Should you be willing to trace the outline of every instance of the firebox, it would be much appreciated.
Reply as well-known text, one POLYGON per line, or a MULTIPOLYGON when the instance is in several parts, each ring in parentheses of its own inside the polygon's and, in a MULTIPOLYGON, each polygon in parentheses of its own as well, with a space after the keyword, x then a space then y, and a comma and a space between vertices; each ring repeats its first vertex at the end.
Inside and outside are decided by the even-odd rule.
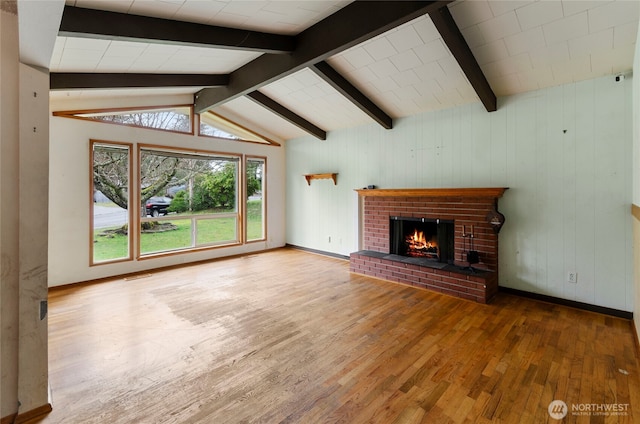
POLYGON ((444 263, 453 263, 454 257, 454 221, 449 220, 391 216, 390 219, 390 254, 420 258, 430 261, 444 263))

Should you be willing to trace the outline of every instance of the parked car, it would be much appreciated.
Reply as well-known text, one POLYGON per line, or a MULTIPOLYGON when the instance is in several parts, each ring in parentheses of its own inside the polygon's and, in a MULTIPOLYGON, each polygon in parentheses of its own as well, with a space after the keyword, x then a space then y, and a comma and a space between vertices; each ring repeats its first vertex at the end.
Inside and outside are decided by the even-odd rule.
POLYGON ((168 197, 159 196, 157 197, 152 197, 148 199, 145 206, 146 208, 146 214, 151 216, 156 217, 167 214, 167 209, 171 203, 172 199, 168 197))

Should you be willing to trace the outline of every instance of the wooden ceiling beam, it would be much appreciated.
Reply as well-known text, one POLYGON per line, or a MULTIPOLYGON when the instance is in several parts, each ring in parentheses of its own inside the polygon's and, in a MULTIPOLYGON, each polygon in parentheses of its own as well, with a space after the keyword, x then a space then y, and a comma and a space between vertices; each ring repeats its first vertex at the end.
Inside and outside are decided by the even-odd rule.
POLYGON ((254 91, 247 94, 247 97, 256 103, 262 106, 289 122, 310 134, 321 140, 326 140, 326 131, 325 131, 283 106, 264 94, 258 91, 254 91))
POLYGON ((65 5, 59 32, 60 36, 127 41, 161 44, 179 45, 251 51, 275 54, 289 53, 295 49, 295 37, 291 36, 215 26, 114 12, 82 8, 65 5))
POLYGON ((136 73, 58 73, 52 72, 50 75, 50 90, 106 89, 129 88, 183 87, 189 86, 194 87, 223 86, 228 84, 229 76, 225 74, 158 74, 136 73))
POLYGON ((430 17, 445 43, 453 55, 488 112, 492 112, 497 110, 497 101, 496 96, 489 84, 486 78, 452 16, 448 7, 444 6, 439 9, 429 13, 430 17))
POLYGON ((264 54, 236 70, 230 74, 230 84, 226 87, 202 89, 195 97, 195 108, 198 113, 215 107, 256 90, 265 85, 322 61, 332 56, 411 20, 436 10, 451 1, 354 1, 296 36, 296 50, 289 55, 264 54))
POLYGON ((339 92, 365 113, 386 129, 393 129, 393 119, 388 115, 366 96, 348 81, 326 62, 322 61, 311 66, 310 69, 314 71, 317 75, 339 92))

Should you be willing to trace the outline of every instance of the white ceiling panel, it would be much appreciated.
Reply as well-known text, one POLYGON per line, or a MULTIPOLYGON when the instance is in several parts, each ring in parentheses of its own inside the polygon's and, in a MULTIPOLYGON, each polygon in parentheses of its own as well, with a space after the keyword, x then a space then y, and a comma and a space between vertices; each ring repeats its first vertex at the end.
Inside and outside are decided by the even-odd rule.
POLYGON ((134 1, 129 8, 128 13, 133 14, 154 17, 163 18, 167 16, 174 16, 178 11, 182 2, 174 2, 157 0, 155 1, 134 1))
POLYGON ((245 97, 241 97, 214 109, 214 111, 231 120, 250 129, 259 130, 262 135, 272 138, 279 142, 308 135, 305 131, 290 123, 284 119, 279 117, 245 97))
MULTIPOLYGON (((605 75, 631 72, 640 12, 640 1, 614 0, 609 1, 553 0, 548 1, 458 0, 447 6, 495 94, 504 96, 605 75)), ((478 101, 478 97, 430 18, 425 15, 334 55, 325 61, 392 118, 396 118, 478 101)), ((229 74, 261 55, 236 50, 88 39, 58 36, 53 51, 50 68, 52 72, 108 72, 229 74)), ((172 19, 280 34, 296 35, 347 5, 351 1, 165 0, 69 0, 68 5, 172 19)), ((369 123, 373 120, 309 69, 305 69, 261 87, 260 91, 326 131, 369 123)), ((306 135, 303 131, 243 96, 214 109, 225 115, 283 140, 306 135)), ((190 95, 199 88, 136 90, 88 90, 65 92, 67 96, 90 99, 101 96, 117 99, 132 95, 179 94, 190 95)), ((65 93, 56 93, 51 100, 64 99, 65 93)))
POLYGON ((604 29, 611 28, 631 22, 636 22, 640 9, 640 1, 617 1, 605 3, 588 10, 589 26, 591 32, 598 32, 604 29))
POLYGON ((630 72, 633 54, 638 24, 638 1, 570 1, 519 2, 488 2, 489 7, 496 16, 486 20, 486 10, 481 6, 468 1, 454 3, 450 8, 455 20, 472 24, 475 10, 482 10, 480 21, 461 30, 496 94, 500 96, 621 72, 630 72), (517 17, 518 27, 514 26, 511 13, 517 17), (501 40, 505 43, 508 57, 502 49, 501 40), (615 54, 618 46, 627 53, 615 54))
POLYGON ((539 1, 514 9, 520 25, 520 29, 524 31, 564 18, 562 3, 558 1, 539 1))
POLYGON ((591 61, 594 72, 601 67, 606 70, 610 66, 611 68, 611 72, 606 72, 603 70, 595 75, 599 76, 614 74, 628 73, 632 67, 633 61, 633 57, 635 46, 633 45, 628 45, 622 47, 597 53, 591 54, 591 61))
POLYGON ((427 63, 439 60, 450 56, 452 54, 450 52, 441 39, 436 39, 420 46, 417 46, 414 50, 423 63, 427 63))
POLYGON ((490 43, 484 44, 480 46, 475 48, 474 55, 477 61, 480 65, 501 60, 509 56, 509 52, 507 49, 506 40, 501 39, 490 43))
POLYGON ((544 47, 529 51, 528 54, 531 59, 534 69, 540 69, 555 63, 562 63, 570 60, 569 50, 567 42, 550 46, 544 47))
MULTIPOLYGON (((428 43, 441 37, 429 16, 423 16, 412 21, 404 25, 409 26, 413 28, 418 34, 424 43, 428 43)), ((386 34, 392 34, 395 32, 393 30, 386 34)), ((419 46, 415 46, 411 48, 416 48, 419 46)))
POLYGON ((350 49, 340 55, 334 57, 332 60, 336 61, 340 61, 341 67, 346 70, 350 69, 345 65, 349 64, 354 70, 362 69, 375 62, 374 58, 368 53, 366 49, 350 49))
POLYGON ((89 71, 100 72, 140 72, 205 73, 209 74, 228 73, 259 56, 259 53, 233 50, 185 46, 91 39, 74 37, 58 37, 54 50, 55 63, 51 63, 51 71, 58 72, 85 72, 89 71), (121 61, 122 66, 117 69, 113 67, 114 57, 132 59, 128 61, 121 61), (89 62, 78 70, 78 61, 86 56, 89 62))
POLYGON ((546 40, 542 28, 539 26, 527 30, 504 38, 504 42, 510 55, 516 55, 546 47, 546 40))
POLYGON ((188 2, 184 2, 178 10, 172 17, 174 19, 184 21, 208 24, 210 19, 218 14, 225 6, 227 2, 211 1, 192 1, 188 2))
POLYGON ((530 4, 534 3, 534 1, 526 0, 505 0, 503 1, 496 1, 482 2, 488 3, 491 10, 494 16, 499 16, 506 13, 511 12, 515 10, 526 6, 530 4))
MULTIPOLYGON (((415 25, 403 25, 403 26, 394 31, 390 31, 386 37, 397 52, 404 52, 420 45, 425 41, 429 41, 422 39, 418 31, 418 27, 415 25)), ((420 31, 424 33, 427 31, 426 28, 420 28, 420 31)), ((432 30, 436 30, 434 26, 432 30)), ((437 38, 437 31, 436 36, 437 38)))
POLYGON ((613 27, 599 32, 590 34, 585 36, 569 40, 569 52, 572 58, 582 55, 596 54, 602 51, 612 50, 614 44, 613 39, 613 27))
POLYGON ((421 17, 370 42, 352 48, 331 58, 327 61, 355 86, 374 101, 381 109, 394 118, 411 115, 422 111, 439 109, 477 101, 477 96, 461 73, 461 69, 440 37, 433 38, 434 26, 429 17, 421 17), (390 38, 399 32, 410 35, 412 31, 428 40, 406 49, 401 53, 390 55, 389 45, 394 46, 391 42, 387 44, 380 40, 390 38), (345 61, 353 65, 353 58, 364 57, 380 57, 384 58, 367 64, 356 70, 344 66, 345 61))
POLYGON ((578 1, 563 1, 562 5, 565 17, 580 13, 591 9, 605 5, 608 2, 614 0, 580 0, 578 1))
POLYGON ((488 1, 471 1, 464 4, 460 2, 452 4, 449 8, 451 13, 460 29, 465 29, 483 22, 488 21, 503 13, 497 13, 494 15, 488 1))
POLYGON ((504 38, 504 37, 515 34, 521 31, 519 23, 516 14, 512 12, 507 13, 477 24, 486 42, 489 42, 504 38))
POLYGON ((589 32, 588 15, 587 11, 576 15, 570 16, 564 19, 554 21, 550 23, 543 25, 543 29, 547 45, 551 45, 587 35, 589 32))
POLYGON ((66 4, 79 7, 170 19, 213 25, 228 26, 244 29, 274 33, 295 35, 337 11, 351 1, 315 0, 257 1, 251 0, 180 0, 176 1, 158 0, 67 0, 66 4))
POLYGON ((614 32, 614 49, 635 44, 636 37, 638 30, 638 22, 631 22, 629 23, 620 25, 613 28, 614 32))
MULTIPOLYGON (((50 92, 51 100, 56 100, 73 98, 94 99, 111 98, 115 99, 130 98, 140 98, 155 97, 171 95, 192 94, 204 87, 196 87, 184 88, 180 87, 178 88, 165 88, 143 89, 116 89, 94 90, 55 91, 50 92)), ((144 105, 149 105, 146 101, 144 105)))
POLYGON ((378 37, 370 42, 365 44, 364 48, 375 61, 379 61, 394 55, 398 53, 398 52, 389 41, 386 37, 378 37))
POLYGON ((304 69, 260 89, 261 92, 324 130, 350 127, 370 122, 369 118, 358 108, 332 88, 313 72, 308 69, 304 69))
POLYGON ((134 0, 66 0, 67 5, 75 6, 85 8, 91 8, 101 10, 125 13, 129 12, 134 0))

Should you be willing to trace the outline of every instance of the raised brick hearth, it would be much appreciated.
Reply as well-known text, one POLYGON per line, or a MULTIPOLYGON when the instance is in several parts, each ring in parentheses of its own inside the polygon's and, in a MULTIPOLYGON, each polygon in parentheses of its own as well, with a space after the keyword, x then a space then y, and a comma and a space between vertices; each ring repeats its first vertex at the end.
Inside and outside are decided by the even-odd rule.
POLYGON ((358 190, 361 202, 361 250, 351 254, 350 268, 353 272, 428 289, 483 303, 487 303, 498 291, 498 235, 487 218, 497 205, 497 200, 504 192, 506 188, 469 188, 465 189, 436 189, 358 190), (454 234, 455 252, 453 263, 428 265, 400 256, 389 254, 389 224, 391 216, 433 219, 453 220, 455 224, 454 234), (479 255, 479 263, 473 265, 475 270, 469 271, 465 252, 470 249, 470 238, 463 238, 463 227, 468 235, 473 230, 474 249, 479 255))

